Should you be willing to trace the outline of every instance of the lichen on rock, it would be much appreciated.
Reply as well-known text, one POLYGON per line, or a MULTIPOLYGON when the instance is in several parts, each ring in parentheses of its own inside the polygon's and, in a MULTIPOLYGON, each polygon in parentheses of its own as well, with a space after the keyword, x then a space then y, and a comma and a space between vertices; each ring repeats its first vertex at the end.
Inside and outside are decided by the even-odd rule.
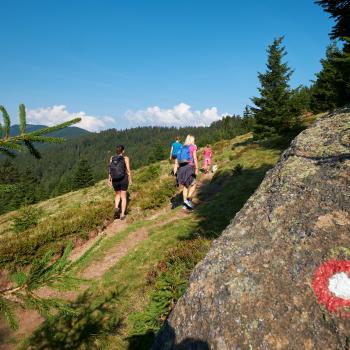
POLYGON ((268 172, 262 184, 216 241, 207 255, 197 266, 191 276, 189 286, 185 294, 178 302, 166 323, 157 336, 153 349, 215 349, 219 350, 250 349, 348 349, 350 338, 350 318, 343 318, 340 313, 332 312, 319 302, 312 287, 315 271, 329 259, 349 260, 350 232, 350 109, 342 109, 324 116, 297 137, 283 154, 275 168, 268 172))

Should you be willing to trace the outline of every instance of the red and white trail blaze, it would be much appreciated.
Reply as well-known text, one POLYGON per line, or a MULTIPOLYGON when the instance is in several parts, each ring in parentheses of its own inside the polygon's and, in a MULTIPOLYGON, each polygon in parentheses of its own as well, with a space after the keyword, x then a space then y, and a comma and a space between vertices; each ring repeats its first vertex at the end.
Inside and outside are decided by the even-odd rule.
POLYGON ((315 294, 319 303, 323 305, 331 312, 339 314, 342 317, 350 317, 350 261, 344 260, 329 260, 317 268, 313 279, 312 286, 315 294))

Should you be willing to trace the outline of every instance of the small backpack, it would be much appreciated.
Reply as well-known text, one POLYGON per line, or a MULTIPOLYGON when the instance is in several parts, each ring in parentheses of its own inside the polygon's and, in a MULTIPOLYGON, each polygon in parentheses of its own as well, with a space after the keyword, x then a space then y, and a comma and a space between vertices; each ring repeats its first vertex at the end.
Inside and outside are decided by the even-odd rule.
POLYGON ((177 159, 179 163, 187 163, 191 161, 191 158, 190 149, 188 145, 182 145, 177 154, 177 159))
POLYGON ((112 181, 119 181, 123 179, 125 177, 126 173, 126 167, 125 160, 123 156, 117 155, 119 156, 113 156, 109 167, 109 171, 112 179, 112 181))

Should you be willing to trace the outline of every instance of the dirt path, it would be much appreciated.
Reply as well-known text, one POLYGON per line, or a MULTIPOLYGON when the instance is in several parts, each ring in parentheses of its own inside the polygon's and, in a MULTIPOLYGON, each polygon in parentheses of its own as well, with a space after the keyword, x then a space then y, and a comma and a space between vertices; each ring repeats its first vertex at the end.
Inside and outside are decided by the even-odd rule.
POLYGON ((122 231, 126 228, 127 228, 128 224, 126 221, 116 220, 113 221, 113 222, 106 227, 103 231, 93 238, 87 241, 83 244, 73 249, 73 250, 70 255, 70 260, 73 262, 77 260, 85 254, 99 239, 112 236, 122 231))
POLYGON ((80 274, 82 278, 92 279, 96 279, 102 277, 108 269, 109 269, 113 266, 132 249, 136 247, 143 240, 147 239, 148 235, 148 232, 145 228, 141 228, 131 233, 117 245, 111 249, 107 253, 102 260, 96 262, 91 264, 80 274))
MULTIPOLYGON (((110 249, 106 253, 103 258, 89 265, 81 272, 80 276, 89 279, 97 279, 101 277, 122 258, 139 245, 143 241, 147 239, 149 230, 159 227, 167 225, 179 219, 188 215, 188 212, 181 210, 173 211, 168 207, 158 210, 150 216, 145 218, 146 221, 155 221, 160 217, 169 213, 168 217, 161 221, 152 223, 148 228, 142 227, 130 233, 123 239, 110 249)), ((10 339, 22 339, 26 337, 30 334, 43 322, 43 318, 35 311, 18 308, 16 314, 19 321, 19 330, 15 332, 11 330, 2 322, 0 322, 0 350, 10 350, 15 348, 10 339)), ((126 221, 115 220, 96 236, 78 247, 74 248, 70 256, 71 261, 76 261, 84 255, 99 239, 103 239, 116 235, 126 229, 130 224, 126 221)), ((72 291, 63 293, 49 288, 41 288, 37 293, 40 297, 47 298, 53 298, 57 297, 69 300, 74 300, 78 294, 88 287, 82 286, 79 291, 72 291)), ((212 176, 204 175, 198 183, 198 189, 209 180, 212 176)))

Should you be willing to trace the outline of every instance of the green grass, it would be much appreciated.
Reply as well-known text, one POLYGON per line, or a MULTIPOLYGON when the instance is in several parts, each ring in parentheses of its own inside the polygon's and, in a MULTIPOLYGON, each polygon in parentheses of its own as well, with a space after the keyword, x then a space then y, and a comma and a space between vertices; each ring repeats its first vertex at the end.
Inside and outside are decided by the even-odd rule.
MULTIPOLYGON (((260 184, 267 170, 275 164, 284 146, 273 143, 260 143, 253 141, 251 135, 247 134, 231 140, 221 141, 213 145, 214 161, 219 170, 210 181, 204 182, 198 193, 200 204, 193 213, 185 217, 176 215, 181 208, 172 211, 168 210, 153 220, 146 220, 147 216, 156 213, 160 207, 166 207, 176 191, 171 177, 166 174, 170 171, 170 165, 165 162, 142 168, 135 173, 134 178, 135 183, 132 187, 130 211, 132 222, 126 229, 113 236, 101 237, 75 264, 75 271, 80 272, 92 264, 97 264, 113 248, 124 243, 130 238, 132 233, 141 228, 147 229, 149 234, 147 239, 141 241, 103 275, 101 279, 91 281, 90 291, 100 291, 98 296, 93 292, 84 299, 84 305, 94 305, 95 299, 102 298, 112 291, 121 291, 117 304, 118 321, 115 330, 94 336, 87 331, 84 325, 75 330, 79 344, 75 346, 82 349, 92 342, 93 346, 103 349, 142 350, 141 343, 150 344, 155 333, 186 288, 189 275, 195 265, 205 254, 209 248, 211 240, 217 237, 260 184), (165 223, 171 216, 175 216, 174 221, 165 223), (238 164, 243 168, 237 171, 238 164)), ((61 243, 67 238, 72 239, 76 236, 84 237, 89 230, 104 221, 113 208, 113 194, 102 182, 82 193, 78 191, 38 204, 47 215, 32 232, 33 237, 39 234, 38 227, 49 220, 61 218, 62 226, 67 226, 69 233, 62 227, 37 249, 44 251, 51 244, 61 243), (91 214, 91 210, 94 206, 104 208, 107 213, 106 217, 97 213, 91 214), (76 222, 71 218, 67 212, 78 218, 76 222), (83 218, 82 213, 95 219, 83 218)), ((43 338, 33 337, 30 343, 40 349, 43 338)), ((38 331, 43 333, 49 323, 45 323, 38 331)), ((6 226, 4 219, 0 217, 0 228, 6 226)), ((7 232, 3 234, 11 238, 11 233, 7 232)), ((63 322, 63 328, 68 327, 68 323, 63 322)), ((103 319, 99 329, 103 329, 103 319)))

